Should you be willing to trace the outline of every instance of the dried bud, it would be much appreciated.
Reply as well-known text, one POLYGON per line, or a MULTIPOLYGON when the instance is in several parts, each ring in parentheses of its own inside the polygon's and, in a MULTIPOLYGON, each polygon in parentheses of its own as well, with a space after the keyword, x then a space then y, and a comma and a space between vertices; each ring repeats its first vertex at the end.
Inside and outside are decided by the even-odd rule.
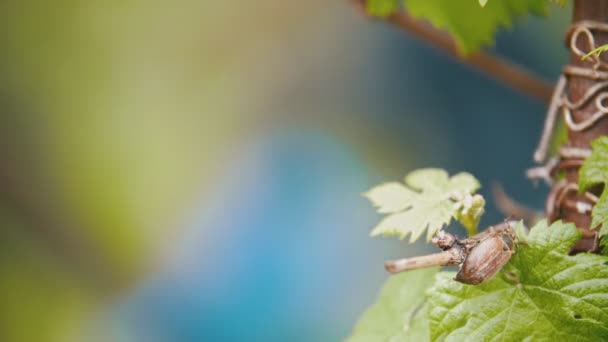
POLYGON ((445 250, 451 248, 457 240, 457 238, 453 235, 449 233, 447 233, 443 230, 440 230, 437 235, 436 235, 432 238, 431 243, 432 243, 443 250, 445 250))

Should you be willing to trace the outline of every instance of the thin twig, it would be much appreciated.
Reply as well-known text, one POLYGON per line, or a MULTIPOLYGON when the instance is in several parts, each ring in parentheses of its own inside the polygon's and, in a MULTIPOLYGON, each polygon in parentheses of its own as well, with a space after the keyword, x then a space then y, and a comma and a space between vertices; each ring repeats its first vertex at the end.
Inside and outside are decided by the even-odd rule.
POLYGON ((517 219, 523 219, 527 224, 531 224, 535 222, 543 216, 543 214, 532 209, 524 206, 514 200, 508 195, 500 184, 494 184, 492 187, 492 193, 497 207, 499 211, 505 215, 511 216, 517 219))
POLYGON ((465 256, 461 249, 454 247, 442 252, 433 254, 389 261, 385 262, 385 269, 389 272, 393 274, 412 270, 437 266, 441 266, 460 265, 464 260, 465 256))
MULTIPOLYGON (((511 87, 544 102, 548 103, 553 92, 553 88, 551 84, 519 66, 500 57, 492 55, 482 51, 474 53, 465 57, 460 54, 456 42, 446 33, 438 30, 432 27, 429 23, 415 19, 404 11, 399 11, 383 19, 392 24, 439 49, 463 63, 472 66, 511 87)), ((352 0, 361 13, 365 13, 365 4, 366 0, 352 0)))

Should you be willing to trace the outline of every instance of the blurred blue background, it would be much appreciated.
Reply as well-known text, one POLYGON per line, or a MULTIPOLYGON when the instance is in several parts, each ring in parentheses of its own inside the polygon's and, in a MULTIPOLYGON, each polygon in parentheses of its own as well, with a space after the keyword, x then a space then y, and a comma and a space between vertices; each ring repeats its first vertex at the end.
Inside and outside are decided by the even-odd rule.
MULTIPOLYGON (((515 199, 541 210, 546 187, 534 187, 524 176, 540 133, 546 105, 506 87, 388 25, 363 19, 346 1, 285 3, 277 0, 237 4, 229 3, 140 1, 79 2, 66 0, 51 4, 40 1, 8 1, 1 5, 0 109, 1 221, 0 294, 0 341, 336 341, 348 336, 358 317, 371 304, 387 276, 381 264, 387 259, 432 251, 423 241, 413 246, 397 239, 369 238, 369 231, 380 218, 360 193, 381 182, 401 179, 408 171, 423 167, 442 167, 451 172, 468 171, 480 178, 489 202, 482 226, 504 219, 491 203, 490 184, 500 182, 515 199)), ((550 17, 521 19, 512 30, 500 32, 493 50, 554 82, 568 57, 562 43, 571 9, 552 6, 550 17)))

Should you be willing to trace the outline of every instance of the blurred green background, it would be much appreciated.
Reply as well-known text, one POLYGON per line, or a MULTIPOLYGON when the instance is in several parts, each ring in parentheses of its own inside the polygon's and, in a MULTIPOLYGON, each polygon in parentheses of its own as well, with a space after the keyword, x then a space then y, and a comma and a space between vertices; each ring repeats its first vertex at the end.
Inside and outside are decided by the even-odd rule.
MULTIPOLYGON (((361 18, 347 1, 288 2, 273 0, 245 3, 197 1, 2 1, 0 7, 0 341, 332 341, 347 337, 357 318, 372 301, 387 276, 381 266, 384 259, 416 254, 430 249, 422 243, 413 247, 394 239, 369 239, 368 234, 378 217, 360 194, 379 182, 399 179, 414 168, 433 166, 476 174, 485 186, 482 192, 487 198, 492 181, 500 182, 515 199, 541 209, 546 188, 535 188, 524 177, 543 122, 545 104, 510 89, 388 26, 361 18)), ((512 32, 500 32, 494 50, 554 82, 567 58, 562 41, 571 11, 553 5, 550 17, 521 20, 512 32)), ((490 202, 483 226, 503 220, 490 202)))

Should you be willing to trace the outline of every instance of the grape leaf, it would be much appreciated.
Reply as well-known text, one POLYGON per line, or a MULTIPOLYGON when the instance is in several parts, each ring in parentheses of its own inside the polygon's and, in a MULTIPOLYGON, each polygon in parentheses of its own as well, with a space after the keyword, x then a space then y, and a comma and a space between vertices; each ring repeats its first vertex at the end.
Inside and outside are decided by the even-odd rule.
MULTIPOLYGON (((584 164, 579 171, 579 191, 584 192, 593 186, 608 183, 608 137, 602 136, 592 142, 592 154, 585 160, 584 164)), ((606 235, 608 235, 608 208, 608 191, 603 191, 598 202, 594 207, 592 211, 592 219, 591 228, 600 227, 600 236, 604 254, 608 251, 606 235)))
MULTIPOLYGON (((463 218, 463 208, 467 209, 464 214, 482 214, 483 210, 479 211, 477 207, 471 208, 459 202, 468 202, 470 194, 480 187, 479 182, 471 175, 467 173, 459 173, 450 178, 445 170, 429 168, 413 171, 404 178, 407 186, 394 182, 382 184, 364 194, 378 209, 380 213, 389 213, 373 230, 371 236, 383 235, 398 235, 402 238, 410 234, 410 242, 416 241, 428 227, 427 240, 431 239, 433 235, 445 225, 449 224, 452 218, 463 218)), ((471 200, 472 204, 480 205, 480 201, 471 200)), ((482 201, 481 206, 486 202, 482 201)))
POLYGON ((502 27, 511 27, 513 21, 516 17, 525 15, 529 13, 536 15, 543 15, 547 14, 548 0, 511 0, 507 1, 469 0, 460 1, 450 0, 366 0, 367 11, 370 15, 385 17, 400 10, 400 2, 402 2, 405 9, 414 17, 428 20, 437 28, 446 30, 454 37, 460 52, 466 55, 478 50, 481 46, 491 44, 497 30, 502 27))
POLYGON ((426 313, 424 293, 434 282, 434 275, 439 268, 432 268, 409 272, 391 276, 383 288, 376 303, 366 311, 355 327, 352 335, 346 342, 406 341, 429 341, 429 327, 426 313))
POLYGON ((447 30, 454 38, 461 52, 465 54, 469 54, 477 50, 482 46, 491 44, 497 30, 501 27, 511 27, 514 18, 528 14, 543 15, 547 14, 547 0, 529 0, 489 1, 482 7, 474 0, 459 1, 449 0, 405 0, 404 5, 408 12, 414 17, 429 20, 435 27, 447 30))
MULTIPOLYGON (((590 254, 568 255, 569 249, 582 236, 574 225, 558 222, 549 226, 544 219, 534 227, 524 239, 526 243, 518 245, 518 251, 498 275, 487 282, 476 286, 463 284, 453 281, 453 272, 442 272, 437 275, 435 284, 427 293, 431 340, 460 341, 464 340, 477 341, 495 340, 506 341, 598 341, 608 339, 608 257, 590 254)), ((524 229, 517 229, 520 234, 524 229)))
POLYGON ((399 6, 400 2, 399 0, 370 0, 365 3, 367 13, 372 16, 381 17, 385 17, 390 15, 394 13, 399 10, 399 6))

